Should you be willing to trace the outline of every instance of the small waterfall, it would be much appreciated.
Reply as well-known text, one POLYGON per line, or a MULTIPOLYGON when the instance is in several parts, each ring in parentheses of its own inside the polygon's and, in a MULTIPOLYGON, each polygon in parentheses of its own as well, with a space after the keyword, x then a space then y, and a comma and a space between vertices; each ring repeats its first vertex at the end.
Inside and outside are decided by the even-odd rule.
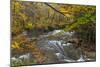
POLYGON ((85 61, 85 59, 83 55, 81 55, 79 59, 76 61, 80 62, 81 61, 85 61))
POLYGON ((66 43, 68 44, 63 44, 63 46, 71 46, 73 44, 70 43, 66 43))
POLYGON ((50 46, 55 49, 60 53, 63 55, 66 55, 64 53, 64 49, 62 44, 61 41, 51 40, 53 41, 49 41, 48 44, 50 46))
POLYGON ((55 53, 55 54, 57 57, 59 61, 60 61, 66 58, 67 57, 60 53, 55 53))
POLYGON ((55 52, 55 54, 60 62, 61 61, 61 62, 80 62, 80 61, 86 61, 86 57, 83 55, 83 53, 81 52, 82 51, 74 48, 74 47, 72 43, 66 43, 66 44, 64 42, 60 40, 58 41, 58 40, 50 40, 50 41, 48 41, 48 44, 50 48, 51 48, 57 51, 57 52, 55 52), (73 57, 77 57, 77 55, 76 54, 78 54, 79 57, 79 59, 73 59, 72 57, 69 56, 69 54, 74 56, 73 57), (66 49, 69 50, 69 51, 66 52, 64 47, 67 47, 66 49), (73 52, 72 51, 73 51, 73 52), (75 52, 75 53, 74 52, 75 52), (74 54, 73 54, 74 53, 74 54), (75 54, 75 55, 74 55, 75 54))
MULTIPOLYGON (((63 62, 81 62, 95 60, 93 59, 92 59, 87 56, 85 58, 84 52, 82 52, 82 50, 78 48, 78 50, 75 46, 76 44, 70 42, 69 44, 68 40, 73 39, 73 33, 74 35, 75 31, 70 32, 66 32, 63 30, 55 30, 50 32, 49 32, 42 35, 39 35, 37 39, 37 44, 38 48, 39 48, 45 52, 45 56, 49 59, 47 59, 47 63, 63 62)), ((20 56, 16 58, 17 57, 13 57, 11 58, 12 62, 15 62, 13 63, 17 62, 17 63, 22 65, 24 63, 28 63, 32 61, 32 63, 35 58, 33 57, 32 56, 30 52, 27 53, 23 55, 20 55, 20 56)), ((30 36, 29 40, 33 40, 37 38, 35 37, 30 36)), ((29 35, 27 31, 25 31, 24 30, 23 35, 29 35)), ((31 34, 33 34, 32 32, 31 34)), ((13 64, 12 65, 13 67, 13 64)))
POLYGON ((63 30, 55 30, 53 31, 48 33, 48 35, 55 35, 60 33, 60 35, 66 35, 71 37, 75 32, 76 31, 66 32, 63 30))
POLYGON ((48 44, 51 48, 55 48, 53 49, 58 51, 54 54, 57 56, 57 57, 59 61, 63 61, 64 62, 70 60, 71 60, 67 55, 67 53, 65 53, 64 46, 62 41, 60 41, 52 40, 48 42, 48 44))
POLYGON ((48 35, 55 35, 61 32, 65 32, 62 30, 55 30, 53 31, 48 33, 48 35))
POLYGON ((27 54, 19 56, 19 59, 30 59, 30 55, 32 54, 28 53, 27 54))
POLYGON ((64 32, 63 30, 54 30, 52 33, 52 35, 56 35, 57 33, 64 32))

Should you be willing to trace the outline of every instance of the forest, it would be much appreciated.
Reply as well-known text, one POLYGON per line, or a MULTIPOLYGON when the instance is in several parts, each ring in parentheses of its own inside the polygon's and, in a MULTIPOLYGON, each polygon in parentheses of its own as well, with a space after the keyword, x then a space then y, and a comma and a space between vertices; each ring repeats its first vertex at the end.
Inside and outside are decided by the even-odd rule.
POLYGON ((86 5, 67 4, 56 3, 38 2, 33 2, 19 1, 13 0, 11 3, 11 44, 11 66, 18 66, 25 65, 44 64, 61 63, 78 62, 91 61, 95 61, 96 59, 96 6, 86 5))

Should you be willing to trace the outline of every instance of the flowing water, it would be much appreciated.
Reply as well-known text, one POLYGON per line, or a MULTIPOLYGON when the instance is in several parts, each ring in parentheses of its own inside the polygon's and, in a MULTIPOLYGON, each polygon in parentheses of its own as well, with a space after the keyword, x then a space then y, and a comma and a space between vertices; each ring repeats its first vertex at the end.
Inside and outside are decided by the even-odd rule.
MULTIPOLYGON (((86 61, 90 58, 87 58, 83 51, 79 48, 75 48, 74 44, 75 46, 75 44, 67 42, 69 41, 67 40, 72 39, 75 32, 74 31, 72 32, 65 32, 62 30, 55 30, 51 32, 50 32, 45 35, 41 35, 40 38, 39 40, 38 38, 38 44, 40 45, 38 45, 41 49, 45 51, 46 54, 47 52, 47 55, 55 55, 58 60, 56 61, 60 62, 77 62, 82 61, 86 61)), ((53 58, 54 60, 52 61, 55 61, 55 59, 53 58)), ((50 58, 51 60, 52 58, 53 57, 50 58)))
MULTIPOLYGON (((87 58, 87 57, 84 53, 80 48, 75 48, 74 44, 75 46, 75 44, 67 42, 69 41, 67 40, 72 39, 75 32, 74 31, 72 32, 65 32, 62 30, 56 30, 52 31, 48 33, 47 33, 44 35, 40 35, 37 40, 38 42, 38 46, 41 50, 45 51, 46 57, 48 58, 47 63, 51 63, 64 62, 81 62, 94 60, 95 59, 87 58)), ((26 57, 28 56, 22 55, 26 57)), ((20 57, 22 57, 21 55, 20 57)))

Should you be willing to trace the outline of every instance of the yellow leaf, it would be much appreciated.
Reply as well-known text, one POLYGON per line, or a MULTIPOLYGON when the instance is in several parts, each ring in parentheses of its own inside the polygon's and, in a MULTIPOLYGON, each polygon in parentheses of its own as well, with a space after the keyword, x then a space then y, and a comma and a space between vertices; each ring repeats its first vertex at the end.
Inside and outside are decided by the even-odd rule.
POLYGON ((27 29, 32 29, 33 27, 33 23, 32 22, 28 22, 26 26, 27 29))
POLYGON ((20 48, 19 45, 20 44, 16 42, 15 41, 13 45, 11 45, 11 47, 16 49, 20 48))
POLYGON ((64 14, 65 16, 70 17, 72 16, 69 14, 64 14))
POLYGON ((66 9, 62 8, 60 8, 60 10, 63 14, 64 13, 68 12, 66 9))

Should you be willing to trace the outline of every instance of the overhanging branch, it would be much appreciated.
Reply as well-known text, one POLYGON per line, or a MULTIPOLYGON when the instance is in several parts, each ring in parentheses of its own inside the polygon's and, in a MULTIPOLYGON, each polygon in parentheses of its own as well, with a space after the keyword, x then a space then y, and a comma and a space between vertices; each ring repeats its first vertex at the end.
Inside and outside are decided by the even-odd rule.
POLYGON ((53 7, 47 3, 45 3, 45 4, 57 12, 65 16, 63 13, 53 7))

